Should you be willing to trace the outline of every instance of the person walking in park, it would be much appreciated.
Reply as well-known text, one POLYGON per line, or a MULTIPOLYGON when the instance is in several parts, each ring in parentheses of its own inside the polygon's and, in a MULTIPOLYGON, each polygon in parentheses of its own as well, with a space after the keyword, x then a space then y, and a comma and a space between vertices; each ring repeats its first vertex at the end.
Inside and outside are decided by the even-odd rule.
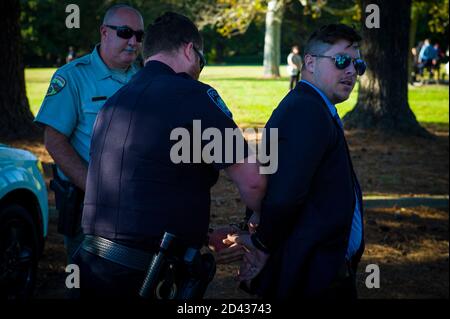
POLYGON ((290 82, 289 87, 291 91, 295 86, 299 80, 300 70, 302 62, 301 57, 299 53, 299 46, 295 45, 291 48, 291 51, 287 58, 287 68, 288 74, 290 77, 290 82))
POLYGON ((66 64, 72 62, 76 57, 76 53, 73 46, 70 46, 68 52, 67 56, 66 57, 66 64))
POLYGON ((433 61, 435 61, 436 57, 436 52, 432 45, 431 44, 429 39, 425 39, 423 45, 420 50, 419 55, 418 61, 419 65, 419 72, 422 79, 422 83, 425 83, 423 76, 424 76, 424 69, 428 69, 429 74, 429 78, 428 81, 432 80, 433 78, 433 61))

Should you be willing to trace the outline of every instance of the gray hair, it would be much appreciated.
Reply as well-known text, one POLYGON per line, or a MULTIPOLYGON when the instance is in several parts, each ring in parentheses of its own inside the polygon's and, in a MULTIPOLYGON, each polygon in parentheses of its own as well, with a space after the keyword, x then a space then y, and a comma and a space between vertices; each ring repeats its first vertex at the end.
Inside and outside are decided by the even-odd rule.
POLYGON ((114 17, 118 10, 123 9, 131 10, 132 11, 136 13, 141 19, 143 22, 143 18, 140 12, 136 9, 129 5, 125 4, 116 4, 109 8, 106 12, 103 19, 103 24, 108 24, 110 20, 114 17))

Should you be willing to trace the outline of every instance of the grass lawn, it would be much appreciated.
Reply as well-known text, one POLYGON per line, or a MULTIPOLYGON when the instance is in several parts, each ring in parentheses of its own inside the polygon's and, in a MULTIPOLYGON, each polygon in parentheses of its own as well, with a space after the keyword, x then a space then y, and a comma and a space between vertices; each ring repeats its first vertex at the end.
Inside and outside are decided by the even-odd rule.
MULTIPOLYGON (((289 83, 284 65, 280 67, 282 78, 271 80, 262 78, 262 66, 209 66, 204 69, 200 80, 216 88, 219 93, 232 112, 237 123, 242 126, 262 126, 269 118, 273 110, 286 94, 289 83)), ((442 85, 429 85, 420 87, 409 87, 409 103, 419 121, 423 123, 434 123, 448 125, 449 121, 449 87, 442 85)), ((36 114, 48 88, 49 81, 55 69, 49 68, 25 69, 26 85, 27 93, 32 111, 36 114)), ((342 117, 355 105, 357 98, 357 92, 355 88, 349 100, 337 106, 342 117)))

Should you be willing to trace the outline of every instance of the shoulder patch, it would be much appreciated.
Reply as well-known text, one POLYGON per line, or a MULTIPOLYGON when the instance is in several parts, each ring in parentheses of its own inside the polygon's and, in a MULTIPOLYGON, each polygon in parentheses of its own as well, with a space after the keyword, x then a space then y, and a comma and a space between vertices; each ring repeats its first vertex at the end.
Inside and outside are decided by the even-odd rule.
POLYGON ((211 99, 221 110, 224 113, 230 118, 232 118, 232 114, 216 90, 212 88, 211 88, 207 90, 207 93, 208 95, 211 99))
POLYGON ((66 84, 66 80, 61 76, 59 75, 55 75, 52 79, 49 86, 46 96, 51 96, 56 94, 62 90, 66 84))

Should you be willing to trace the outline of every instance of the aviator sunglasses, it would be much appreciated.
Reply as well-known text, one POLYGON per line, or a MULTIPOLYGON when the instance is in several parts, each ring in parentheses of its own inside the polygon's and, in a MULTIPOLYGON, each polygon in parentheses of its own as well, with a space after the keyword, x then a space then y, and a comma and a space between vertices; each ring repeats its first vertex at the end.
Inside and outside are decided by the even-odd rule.
POLYGON ((364 74, 366 69, 366 65, 365 61, 359 58, 353 58, 350 56, 346 54, 338 54, 334 56, 312 55, 310 55, 314 57, 325 58, 329 58, 334 60, 334 63, 337 69, 342 70, 348 67, 352 61, 358 75, 360 76, 364 74))

